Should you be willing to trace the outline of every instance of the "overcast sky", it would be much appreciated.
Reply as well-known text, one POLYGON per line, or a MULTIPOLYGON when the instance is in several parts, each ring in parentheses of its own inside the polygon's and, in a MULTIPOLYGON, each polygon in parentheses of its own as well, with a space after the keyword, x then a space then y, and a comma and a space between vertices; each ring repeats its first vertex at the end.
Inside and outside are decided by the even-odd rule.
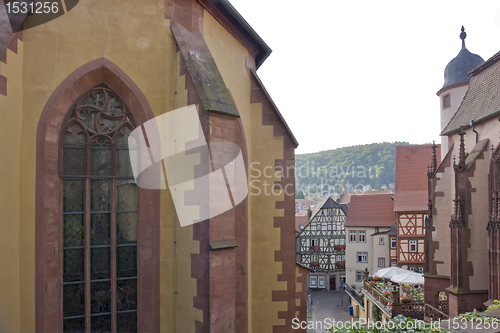
POLYGON ((407 141, 413 143, 439 142, 439 100, 435 93, 442 87, 445 66, 461 49, 460 30, 463 24, 467 34, 466 43, 467 49, 486 60, 500 50, 500 1, 494 1, 351 1, 325 0, 306 1, 287 0, 229 0, 273 51, 257 72, 300 144, 295 153, 309 153, 341 147, 377 142, 407 141))

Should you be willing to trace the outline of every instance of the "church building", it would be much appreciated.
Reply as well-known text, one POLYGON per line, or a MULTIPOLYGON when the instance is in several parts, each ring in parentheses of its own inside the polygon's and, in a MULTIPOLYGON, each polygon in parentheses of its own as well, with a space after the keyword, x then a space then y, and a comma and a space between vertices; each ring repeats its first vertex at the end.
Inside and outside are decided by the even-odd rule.
MULTIPOLYGON (((7 15, 3 0, 0 4, 0 137, 0 332, 171 332, 260 332, 289 332, 295 317, 305 321, 307 269, 295 264, 295 202, 294 149, 299 144, 256 73, 272 50, 227 0, 57 0, 59 14, 41 24, 38 14, 7 15), (182 171, 189 188, 179 198, 193 208, 202 201, 211 202, 210 209, 227 198, 228 208, 202 221, 181 226, 173 189, 147 188, 139 185, 131 163, 132 133, 146 133, 147 122, 189 105, 197 111, 193 126, 201 125, 198 139, 211 146, 211 157, 198 153, 191 143, 176 140, 184 128, 173 128, 167 134, 181 153, 169 161, 191 160, 191 167, 182 171), (247 196, 235 198, 231 191, 236 175, 231 172, 232 163, 219 165, 209 159, 232 153, 229 147, 239 147, 244 165, 242 184, 252 183, 247 196), (222 185, 212 193, 200 180, 204 175, 223 172, 222 185), (273 192, 265 184, 273 184, 273 192)), ((158 175, 163 175, 168 163, 158 162, 158 175)), ((147 140, 145 152, 155 156, 151 142, 147 140)))
POLYGON ((466 34, 462 26, 462 47, 458 55, 448 65, 445 70, 445 84, 438 94, 441 101, 441 127, 443 139, 441 147, 441 162, 435 153, 428 174, 429 182, 429 210, 425 226, 427 234, 425 285, 426 316, 434 318, 445 315, 452 317, 464 312, 484 309, 486 300, 500 298, 499 285, 498 226, 499 222, 498 203, 499 178, 498 165, 500 127, 498 120, 500 113, 500 52, 484 62, 482 58, 468 51, 465 45, 466 34))

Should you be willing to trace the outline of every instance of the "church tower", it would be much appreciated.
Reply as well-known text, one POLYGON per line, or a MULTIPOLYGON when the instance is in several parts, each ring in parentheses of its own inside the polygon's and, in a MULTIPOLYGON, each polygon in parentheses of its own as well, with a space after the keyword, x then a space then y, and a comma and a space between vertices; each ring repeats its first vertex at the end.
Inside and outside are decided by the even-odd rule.
MULTIPOLYGON (((442 132, 458 109, 467 91, 471 78, 467 74, 484 62, 483 58, 478 55, 472 53, 465 47, 465 39, 467 35, 462 25, 460 37, 462 41, 462 48, 456 57, 449 62, 444 71, 444 77, 445 81, 443 87, 436 93, 440 100, 440 107, 441 113, 440 120, 441 130, 442 132)), ((444 158, 449 149, 447 136, 443 136, 441 141, 441 158, 444 158)))

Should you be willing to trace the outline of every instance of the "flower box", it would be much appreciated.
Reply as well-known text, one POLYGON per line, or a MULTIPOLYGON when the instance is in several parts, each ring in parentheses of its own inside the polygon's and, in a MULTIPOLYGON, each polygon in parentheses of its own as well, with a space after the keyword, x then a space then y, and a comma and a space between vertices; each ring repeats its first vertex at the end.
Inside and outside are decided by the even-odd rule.
POLYGON ((405 296, 403 297, 401 297, 401 303, 411 303, 415 301, 410 297, 406 296, 405 296))

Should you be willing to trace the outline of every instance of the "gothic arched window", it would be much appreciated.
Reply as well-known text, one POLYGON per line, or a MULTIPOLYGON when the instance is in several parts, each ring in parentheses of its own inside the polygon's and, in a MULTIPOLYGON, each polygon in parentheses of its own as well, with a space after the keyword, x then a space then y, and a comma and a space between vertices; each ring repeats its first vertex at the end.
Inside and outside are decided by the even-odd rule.
POLYGON ((77 99, 68 112, 62 126, 60 143, 60 173, 63 183, 62 203, 63 225, 63 277, 63 332, 137 332, 137 211, 138 193, 129 159, 128 137, 136 124, 131 112, 121 97, 106 84, 100 83, 90 89, 77 99))

